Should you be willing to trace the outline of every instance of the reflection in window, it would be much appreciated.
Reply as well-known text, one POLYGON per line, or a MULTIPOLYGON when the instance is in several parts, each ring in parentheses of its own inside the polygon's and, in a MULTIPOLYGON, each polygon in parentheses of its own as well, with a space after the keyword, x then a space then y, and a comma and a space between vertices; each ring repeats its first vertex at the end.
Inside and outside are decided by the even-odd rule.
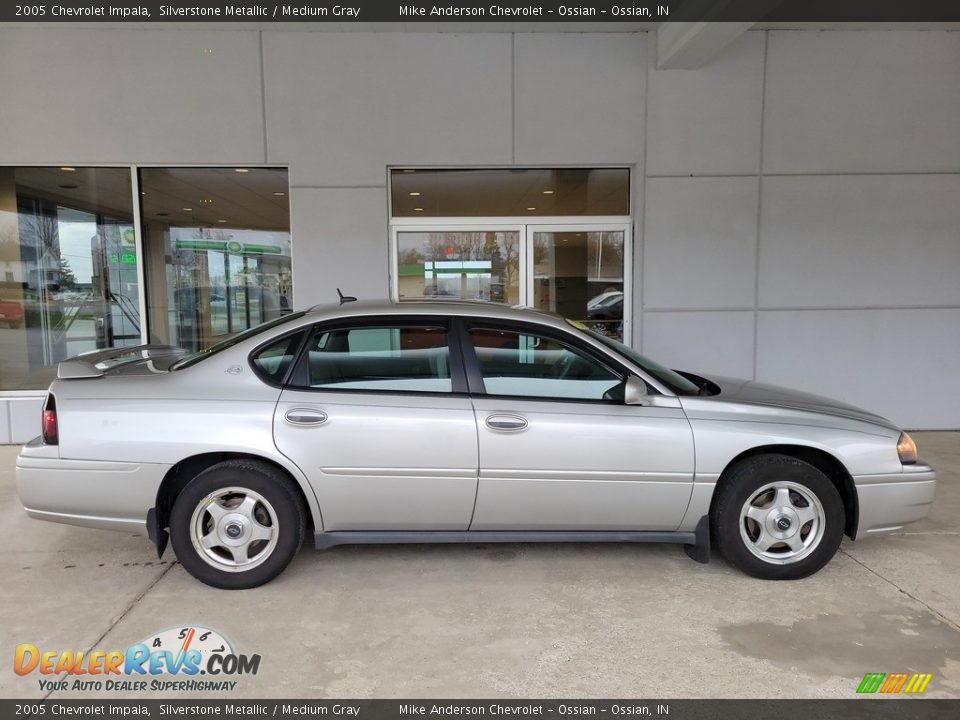
POLYGON ((618 339, 623 339, 624 299, 624 231, 611 231, 535 232, 533 236, 534 264, 534 307, 556 313, 584 323, 594 331, 618 339))
POLYGON ((140 170, 141 203, 151 341, 177 345, 193 351, 204 349, 238 332, 290 312, 292 297, 291 248, 286 170, 270 168, 146 168, 140 170))
POLYGON ((133 232, 130 172, 128 168, 43 167, 12 168, 0 166, 0 390, 45 388, 55 374, 54 363, 86 351, 139 344, 141 337, 136 245, 133 232))
POLYGON ((398 231, 398 277, 399 299, 404 300, 428 298, 444 299, 480 300, 511 304, 519 303, 519 271, 520 237, 517 231, 479 231, 398 231))
POLYGON ((484 169, 400 169, 391 171, 391 203, 393 217, 534 217, 557 216, 627 216, 630 211, 629 168, 488 168, 484 169))
POLYGON ((438 392, 450 392, 452 388, 446 333, 444 329, 435 327, 394 327, 390 328, 357 328, 318 332, 308 343, 309 381, 311 387, 331 389, 438 392))
POLYGON ((475 329, 470 331, 487 394, 498 395, 600 400, 612 398, 622 380, 617 375, 595 360, 555 340, 534 335, 491 329, 475 329))

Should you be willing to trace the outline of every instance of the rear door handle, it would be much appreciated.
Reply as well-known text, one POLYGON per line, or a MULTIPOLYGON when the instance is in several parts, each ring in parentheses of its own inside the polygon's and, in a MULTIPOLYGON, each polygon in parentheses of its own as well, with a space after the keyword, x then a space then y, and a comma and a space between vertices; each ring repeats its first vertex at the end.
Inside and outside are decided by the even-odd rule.
POLYGON ((488 428, 499 431, 517 431, 525 429, 528 425, 527 420, 521 416, 506 414, 494 414, 487 417, 485 422, 488 428))
POLYGON ((284 415, 285 420, 289 423, 294 425, 309 426, 319 425, 325 423, 328 419, 328 414, 320 410, 301 408, 294 408, 287 411, 284 415))

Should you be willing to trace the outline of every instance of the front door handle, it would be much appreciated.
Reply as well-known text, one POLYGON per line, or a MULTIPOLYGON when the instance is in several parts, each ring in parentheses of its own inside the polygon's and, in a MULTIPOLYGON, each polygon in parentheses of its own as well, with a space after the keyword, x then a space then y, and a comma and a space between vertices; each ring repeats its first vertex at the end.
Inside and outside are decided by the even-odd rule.
POLYGON ((525 429, 528 425, 527 420, 521 416, 506 414, 494 414, 487 417, 485 422, 488 428, 499 431, 517 431, 525 429))
POLYGON ((328 414, 320 410, 304 408, 294 408, 287 411, 284 415, 285 420, 289 423, 294 425, 309 426, 315 426, 325 423, 328 419, 328 414))

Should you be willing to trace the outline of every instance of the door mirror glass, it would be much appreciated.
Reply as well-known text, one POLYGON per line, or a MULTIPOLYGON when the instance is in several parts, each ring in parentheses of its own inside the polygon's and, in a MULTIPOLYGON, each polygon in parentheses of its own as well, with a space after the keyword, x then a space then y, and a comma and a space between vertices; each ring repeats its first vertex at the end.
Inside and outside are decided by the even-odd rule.
POLYGON ((644 405, 648 403, 649 397, 647 385, 642 379, 636 376, 631 376, 625 381, 624 392, 624 403, 627 405, 644 405))

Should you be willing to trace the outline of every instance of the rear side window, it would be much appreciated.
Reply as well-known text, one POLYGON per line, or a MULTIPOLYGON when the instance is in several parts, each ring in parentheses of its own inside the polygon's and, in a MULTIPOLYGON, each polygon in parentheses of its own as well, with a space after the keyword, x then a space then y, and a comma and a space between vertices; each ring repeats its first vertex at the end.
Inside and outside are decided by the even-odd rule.
POLYGON ((452 392, 449 352, 446 329, 433 326, 415 326, 393 327, 385 326, 318 330, 307 343, 308 381, 310 387, 319 389, 427 392, 452 392))
POLYGON ((303 333, 299 332, 278 340, 262 348, 251 356, 251 361, 258 375, 267 382, 281 383, 292 362, 303 337, 303 333))

